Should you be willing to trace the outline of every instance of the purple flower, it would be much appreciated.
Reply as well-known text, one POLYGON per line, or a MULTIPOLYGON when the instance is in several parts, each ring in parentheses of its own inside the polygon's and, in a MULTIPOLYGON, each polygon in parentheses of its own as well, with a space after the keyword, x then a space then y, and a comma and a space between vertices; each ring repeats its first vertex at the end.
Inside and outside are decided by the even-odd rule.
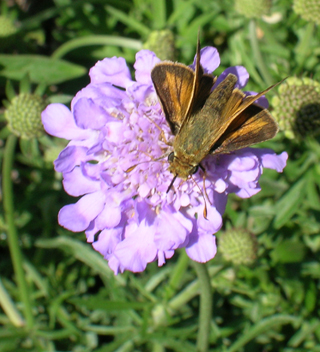
MULTIPOLYGON (((205 188, 206 196, 202 193, 203 181, 201 172, 194 174, 192 179, 185 181, 177 179, 170 191, 166 193, 173 176, 168 170, 167 156, 172 149, 165 142, 173 139, 154 90, 150 76, 151 68, 160 61, 151 51, 143 50, 137 53, 134 67, 136 80, 132 79, 124 58, 107 58, 97 63, 90 71, 91 83, 73 98, 70 110, 62 104, 50 104, 43 113, 42 120, 46 131, 51 135, 71 140, 55 162, 55 169, 63 174, 63 185, 67 193, 80 199, 74 204, 65 205, 60 211, 58 218, 60 225, 74 232, 85 231, 89 243, 107 259, 110 267, 116 273, 125 271, 142 272, 148 263, 157 260, 159 267, 173 256, 175 249, 185 247, 189 258, 199 262, 206 262, 216 255, 215 233, 220 229, 228 194, 232 192, 243 198, 251 197, 260 190, 258 182, 264 166, 281 172, 285 166, 287 157, 285 152, 278 156, 272 150, 247 148, 225 155, 215 156, 209 155, 202 163, 206 170, 205 188), (204 199, 207 199, 207 220, 203 215, 204 199)), ((202 49, 201 64, 206 72, 211 72, 218 67, 220 59, 216 49, 208 47, 202 49)), ((248 74, 243 66, 228 69, 239 76, 238 87, 242 88, 248 80, 248 74)))

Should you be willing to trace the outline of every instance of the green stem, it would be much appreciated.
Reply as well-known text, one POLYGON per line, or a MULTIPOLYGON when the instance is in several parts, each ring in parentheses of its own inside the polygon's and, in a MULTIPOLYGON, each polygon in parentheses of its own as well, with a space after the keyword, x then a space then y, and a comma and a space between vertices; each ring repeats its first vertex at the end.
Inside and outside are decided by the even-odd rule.
POLYGON ((197 263, 193 261, 192 263, 195 270, 197 274, 200 285, 200 302, 199 323, 199 327, 197 339, 197 352, 205 352, 209 351, 209 345, 210 327, 212 315, 212 301, 213 301, 211 284, 210 283, 210 279, 206 264, 197 263))
POLYGON ((123 37, 104 35, 96 35, 94 36, 87 36, 73 39, 67 42, 62 45, 53 53, 51 57, 55 59, 59 59, 64 56, 72 50, 87 46, 96 45, 111 45, 139 50, 142 49, 142 45, 141 41, 133 39, 123 37))
POLYGON ((249 26, 249 31, 250 41, 254 56, 254 59, 261 74, 265 82, 268 86, 272 85, 273 83, 272 77, 270 75, 266 66, 259 48, 258 40, 256 34, 256 24, 255 20, 251 19, 249 26))
POLYGON ((19 245, 17 230, 14 221, 14 214, 13 191, 11 175, 12 168, 17 137, 12 134, 7 139, 4 153, 2 174, 3 178, 3 203, 7 227, 8 243, 15 274, 17 283, 19 289, 21 300, 23 303, 26 322, 28 328, 32 328, 34 325, 34 319, 32 313, 31 300, 28 292, 28 288, 24 272, 23 270, 22 255, 19 245))

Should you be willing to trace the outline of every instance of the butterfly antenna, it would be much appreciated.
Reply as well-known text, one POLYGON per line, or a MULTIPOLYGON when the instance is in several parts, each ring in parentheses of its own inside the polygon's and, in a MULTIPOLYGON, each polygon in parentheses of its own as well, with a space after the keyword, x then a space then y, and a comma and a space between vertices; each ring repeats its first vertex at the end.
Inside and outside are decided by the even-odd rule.
POLYGON ((152 159, 150 160, 148 160, 140 162, 130 167, 124 172, 128 173, 132 171, 139 165, 144 163, 155 162, 156 162, 166 157, 167 155, 167 153, 166 153, 160 157, 155 159, 150 156, 148 156, 152 159))
POLYGON ((175 175, 170 184, 166 192, 167 194, 171 188, 177 177, 177 175, 175 175))
POLYGON ((200 27, 198 31, 197 42, 197 47, 196 52, 197 56, 196 61, 196 68, 198 68, 200 64, 200 48, 201 50, 200 41, 200 27))
POLYGON ((195 185, 197 186, 203 198, 204 202, 204 206, 203 215, 206 220, 208 220, 207 217, 207 206, 204 194, 203 193, 197 182, 196 182, 192 176, 190 176, 195 185))

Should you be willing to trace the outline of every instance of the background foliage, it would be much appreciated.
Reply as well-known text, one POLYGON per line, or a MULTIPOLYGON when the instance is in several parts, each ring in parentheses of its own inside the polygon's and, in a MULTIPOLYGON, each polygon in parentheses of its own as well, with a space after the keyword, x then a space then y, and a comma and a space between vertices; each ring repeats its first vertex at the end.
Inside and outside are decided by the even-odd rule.
MULTIPOLYGON (((127 272, 115 277, 101 256, 86 243, 84 234, 69 233, 57 225, 57 213, 63 205, 74 202, 62 189, 60 176, 54 172, 52 162, 66 142, 46 136, 39 139, 20 140, 14 151, 14 166, 11 172, 14 194, 14 225, 18 228, 19 244, 23 254, 23 274, 27 281, 27 291, 23 292, 17 284, 17 274, 8 245, 8 221, 2 206, 0 217, 1 274, 0 289, 0 351, 99 351, 196 351, 195 343, 198 325, 199 283, 193 267, 182 250, 161 269, 154 262, 140 275, 127 272), (23 295, 28 295, 33 317, 25 316, 22 307, 23 295)), ((287 76, 310 77, 320 81, 320 30, 315 24, 307 22, 294 12, 290 0, 274 0, 269 16, 250 19, 236 11, 233 1, 163 0, 100 0, 10 1, 1 2, 0 27, 2 16, 12 20, 17 31, 0 39, 0 93, 3 100, 9 95, 21 93, 31 84, 32 90, 45 93, 48 101, 69 103, 73 95, 88 83, 88 69, 103 57, 123 56, 132 67, 137 52, 153 30, 171 29, 174 34, 178 61, 188 64, 193 60, 199 27, 202 45, 214 45, 219 49, 222 62, 216 74, 233 65, 244 65, 250 73, 249 90, 259 91, 287 76)), ((211 351, 286 351, 320 351, 319 287, 320 215, 319 189, 320 185, 320 147, 318 138, 288 139, 280 132, 275 139, 263 145, 279 152, 286 150, 289 155, 288 165, 281 175, 267 169, 261 179, 262 191, 248 201, 230 196, 224 219, 224 228, 217 236, 226 229, 246 229, 256 236, 258 244, 258 256, 253 266, 231 265, 219 254, 207 264, 214 293, 210 339, 211 351)), ((3 107, 0 116, 0 158, 3 163, 4 148, 8 143, 10 134, 3 116, 3 107)))

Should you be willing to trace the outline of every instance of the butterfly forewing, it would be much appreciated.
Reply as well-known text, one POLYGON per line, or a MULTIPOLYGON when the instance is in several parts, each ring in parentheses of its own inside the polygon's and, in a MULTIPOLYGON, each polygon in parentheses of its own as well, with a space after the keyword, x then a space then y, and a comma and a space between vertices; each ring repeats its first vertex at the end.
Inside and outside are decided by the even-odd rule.
POLYGON ((225 119, 228 117, 228 126, 225 131, 213 145, 211 150, 213 154, 226 153, 258 143, 265 141, 274 137, 278 131, 278 126, 268 110, 254 103, 259 98, 271 89, 281 82, 280 82, 253 96, 248 96, 246 97, 244 93, 237 89, 235 89, 226 106, 223 112, 225 119))
POLYGON ((270 139, 274 137, 278 131, 278 125, 268 111, 256 105, 251 105, 239 115, 238 114, 237 120, 241 121, 237 127, 234 123, 234 130, 228 129, 226 131, 215 144, 212 149, 213 154, 229 153, 235 150, 247 147, 270 139))
POLYGON ((156 65, 151 72, 151 77, 164 112, 167 121, 173 134, 176 135, 179 131, 182 124, 187 115, 187 113, 191 104, 194 90, 194 71, 187 66, 177 63, 164 62, 156 65))
POLYGON ((256 95, 252 96, 253 95, 247 96, 245 97, 244 93, 238 90, 235 90, 242 94, 244 98, 242 102, 238 107, 234 106, 234 109, 228 112, 232 115, 231 116, 230 119, 233 120, 237 116, 249 106, 253 104, 256 100, 264 95, 269 91, 278 85, 282 83, 285 79, 269 87, 256 95))

